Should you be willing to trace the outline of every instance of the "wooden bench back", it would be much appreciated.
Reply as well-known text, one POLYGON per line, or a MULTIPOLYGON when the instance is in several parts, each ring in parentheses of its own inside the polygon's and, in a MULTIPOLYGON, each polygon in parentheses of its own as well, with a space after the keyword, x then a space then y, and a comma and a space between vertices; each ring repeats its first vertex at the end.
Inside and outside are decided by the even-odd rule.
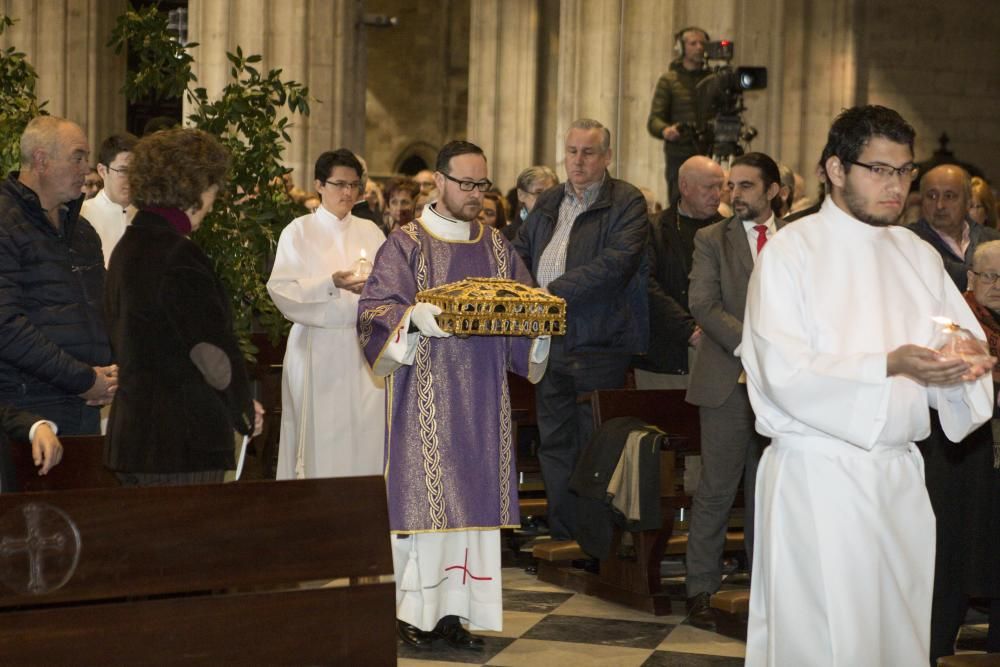
POLYGON ((375 577, 392 573, 384 483, 381 477, 171 487, 98 489, 44 493, 0 494, 0 664, 155 664, 190 661, 205 664, 331 664, 395 664, 394 589, 391 583, 322 588, 303 586, 307 583, 351 577, 375 577), (80 547, 75 569, 61 588, 51 590, 67 572, 73 539, 74 525, 80 547))
POLYGON ((39 476, 32 459, 31 446, 27 443, 11 443, 10 452, 18 487, 16 490, 21 492, 58 491, 73 489, 98 488, 114 488, 120 485, 114 473, 103 466, 103 456, 104 436, 59 436, 64 449, 63 460, 45 476, 39 476))

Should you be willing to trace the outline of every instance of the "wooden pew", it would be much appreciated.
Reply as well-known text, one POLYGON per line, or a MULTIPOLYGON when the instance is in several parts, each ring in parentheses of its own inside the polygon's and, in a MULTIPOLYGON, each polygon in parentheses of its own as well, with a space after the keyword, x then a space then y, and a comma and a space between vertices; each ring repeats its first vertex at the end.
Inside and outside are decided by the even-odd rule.
POLYGON ((600 574, 594 574, 573 568, 564 561, 586 557, 575 542, 557 542, 541 543, 534 548, 534 555, 538 560, 538 578, 544 581, 599 597, 657 615, 671 614, 670 598, 661 587, 660 564, 672 537, 675 511, 678 506, 690 506, 690 498, 684 495, 682 482, 674 475, 676 455, 699 451, 700 427, 697 408, 685 402, 683 390, 644 390, 622 389, 594 391, 590 397, 596 426, 613 417, 632 416, 659 427, 669 436, 669 450, 661 452, 661 506, 663 521, 661 529, 634 533, 636 558, 632 560, 620 559, 617 554, 623 532, 616 527, 612 540, 611 558, 600 562, 600 574))
POLYGON ((0 665, 318 664, 396 664, 394 585, 390 582, 349 586, 351 578, 377 578, 392 573, 384 483, 379 477, 146 488, 105 488, 51 492, 0 494, 0 665), (337 578, 341 586, 319 587, 337 578))
MULTIPOLYGON (((103 466, 103 456, 104 436, 59 436, 65 452, 60 463, 44 476, 39 476, 32 460, 31 445, 26 443, 11 443, 10 453, 17 480, 17 491, 26 492, 33 492, 93 488, 112 488, 121 486, 115 474, 103 466)), ((5 494, 11 490, 4 489, 5 494)))

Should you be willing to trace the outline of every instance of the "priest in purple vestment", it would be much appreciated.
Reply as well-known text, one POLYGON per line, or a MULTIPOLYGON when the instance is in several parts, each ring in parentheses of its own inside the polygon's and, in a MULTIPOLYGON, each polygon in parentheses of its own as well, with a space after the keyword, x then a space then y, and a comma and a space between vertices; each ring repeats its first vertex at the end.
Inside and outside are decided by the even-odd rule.
POLYGON ((425 208, 419 219, 393 230, 379 252, 359 303, 357 329, 364 352, 376 375, 386 376, 386 417, 385 468, 397 594, 397 617, 400 637, 410 645, 425 648, 440 638, 459 648, 480 649, 483 641, 462 628, 462 618, 473 628, 500 630, 502 622, 499 530, 519 526, 515 462, 507 374, 511 370, 537 383, 545 369, 550 340, 495 336, 454 337, 440 329, 434 317, 442 311, 432 304, 415 302, 419 291, 471 277, 508 278, 531 284, 530 274, 503 234, 475 221, 486 190, 491 187, 482 149, 465 141, 453 141, 439 152, 434 178, 440 198, 425 208))

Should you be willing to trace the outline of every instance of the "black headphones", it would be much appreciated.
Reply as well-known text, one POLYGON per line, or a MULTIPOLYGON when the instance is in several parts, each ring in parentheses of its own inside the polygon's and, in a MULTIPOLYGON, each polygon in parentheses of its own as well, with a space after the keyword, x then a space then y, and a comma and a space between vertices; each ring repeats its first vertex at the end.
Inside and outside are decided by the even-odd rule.
POLYGON ((682 58, 684 55, 684 48, 683 37, 686 32, 693 31, 701 32, 705 36, 706 42, 711 41, 711 40, 707 32, 702 28, 695 26, 688 26, 675 33, 674 38, 673 52, 674 58, 682 58))

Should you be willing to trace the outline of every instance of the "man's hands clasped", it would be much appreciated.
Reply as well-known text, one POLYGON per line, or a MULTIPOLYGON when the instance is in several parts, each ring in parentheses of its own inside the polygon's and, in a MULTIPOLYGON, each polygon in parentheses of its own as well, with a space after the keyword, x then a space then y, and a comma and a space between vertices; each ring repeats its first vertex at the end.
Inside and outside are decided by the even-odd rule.
POLYGON ((79 395, 91 406, 99 406, 106 405, 111 403, 118 386, 118 366, 113 364, 109 366, 95 366, 93 369, 95 373, 95 380, 90 389, 79 395))

